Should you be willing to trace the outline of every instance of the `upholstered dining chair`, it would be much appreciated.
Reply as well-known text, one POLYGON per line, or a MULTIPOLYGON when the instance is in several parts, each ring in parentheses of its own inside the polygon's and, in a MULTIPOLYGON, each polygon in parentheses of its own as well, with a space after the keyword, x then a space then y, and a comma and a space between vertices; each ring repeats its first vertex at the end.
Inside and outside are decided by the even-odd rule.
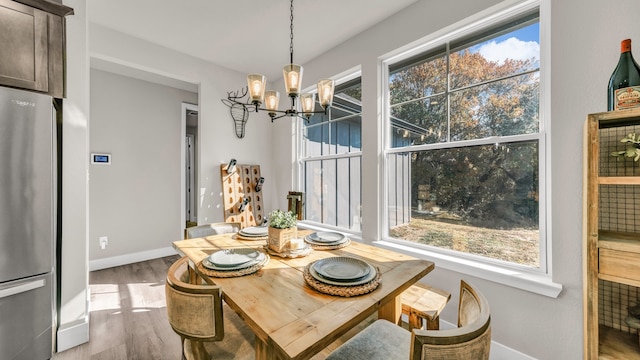
POLYGON ((210 358, 202 342, 219 341, 224 338, 224 322, 220 287, 211 285, 196 285, 188 283, 188 257, 182 257, 169 267, 165 286, 167 314, 169 322, 174 331, 181 337, 182 351, 182 359, 186 359, 185 350, 189 348, 192 354, 189 358, 201 360, 210 358), (189 341, 191 346, 185 347, 185 341, 189 341))
POLYGON ((220 222, 216 223, 213 223, 191 227, 186 228, 186 239, 189 239, 203 237, 213 235, 238 232, 241 228, 241 223, 235 222, 220 222))
POLYGON ((461 280, 458 313, 458 328, 443 330, 427 330, 415 329, 411 332, 386 320, 379 319, 333 351, 326 359, 331 360, 388 360, 399 359, 424 360, 428 359, 443 360, 488 360, 489 356, 491 340, 490 309, 486 299, 473 285, 461 280))

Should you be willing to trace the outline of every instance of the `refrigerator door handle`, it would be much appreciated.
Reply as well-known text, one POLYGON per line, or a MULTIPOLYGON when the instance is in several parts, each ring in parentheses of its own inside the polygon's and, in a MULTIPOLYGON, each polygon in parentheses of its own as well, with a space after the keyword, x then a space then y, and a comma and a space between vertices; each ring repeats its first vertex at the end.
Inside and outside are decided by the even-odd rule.
POLYGON ((40 279, 38 280, 32 281, 15 286, 4 289, 0 289, 0 299, 35 289, 45 286, 45 279, 40 279))

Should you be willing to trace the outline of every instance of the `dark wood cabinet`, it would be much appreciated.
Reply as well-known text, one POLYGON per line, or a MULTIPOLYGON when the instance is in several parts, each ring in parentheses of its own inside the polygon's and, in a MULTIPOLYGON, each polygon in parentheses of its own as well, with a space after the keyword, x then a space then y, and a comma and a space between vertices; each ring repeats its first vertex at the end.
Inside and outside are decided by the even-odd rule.
POLYGON ((65 63, 65 16, 72 13, 72 9, 63 5, 44 0, 30 0, 20 1, 0 0, 0 56, 0 85, 36 91, 46 93, 58 98, 64 97, 65 89, 64 81, 65 63))

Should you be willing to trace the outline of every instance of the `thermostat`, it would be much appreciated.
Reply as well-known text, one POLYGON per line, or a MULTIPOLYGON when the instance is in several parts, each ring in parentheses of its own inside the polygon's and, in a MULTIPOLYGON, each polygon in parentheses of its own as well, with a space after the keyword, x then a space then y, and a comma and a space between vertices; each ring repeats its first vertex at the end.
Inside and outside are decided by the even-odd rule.
POLYGON ((97 164, 110 165, 111 163, 111 154, 101 153, 91 153, 91 164, 97 164))

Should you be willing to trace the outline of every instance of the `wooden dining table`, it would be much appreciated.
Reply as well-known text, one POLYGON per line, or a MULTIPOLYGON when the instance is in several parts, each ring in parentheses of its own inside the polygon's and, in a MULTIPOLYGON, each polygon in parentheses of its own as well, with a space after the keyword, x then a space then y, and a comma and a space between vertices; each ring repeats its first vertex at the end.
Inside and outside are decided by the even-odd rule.
MULTIPOLYGON (((225 249, 254 248, 264 251, 266 241, 241 240, 234 234, 224 234, 199 238, 175 241, 172 246, 183 256, 187 256, 191 267, 208 283, 219 285, 222 289, 224 301, 245 321, 255 334, 255 359, 308 359, 326 347, 349 330, 377 311, 379 317, 398 323, 401 315, 400 294, 435 268, 433 262, 354 241, 348 247, 332 250, 315 250, 305 257, 285 258, 271 255, 269 262, 258 271, 249 275, 225 278, 209 276, 198 270, 198 265, 204 258, 217 251, 225 249), (323 294, 307 284, 303 276, 305 267, 312 262, 329 257, 349 257, 359 259, 376 267, 381 274, 379 286, 369 294, 348 297, 323 294)), ((298 236, 304 236, 311 231, 299 231, 298 236)))

